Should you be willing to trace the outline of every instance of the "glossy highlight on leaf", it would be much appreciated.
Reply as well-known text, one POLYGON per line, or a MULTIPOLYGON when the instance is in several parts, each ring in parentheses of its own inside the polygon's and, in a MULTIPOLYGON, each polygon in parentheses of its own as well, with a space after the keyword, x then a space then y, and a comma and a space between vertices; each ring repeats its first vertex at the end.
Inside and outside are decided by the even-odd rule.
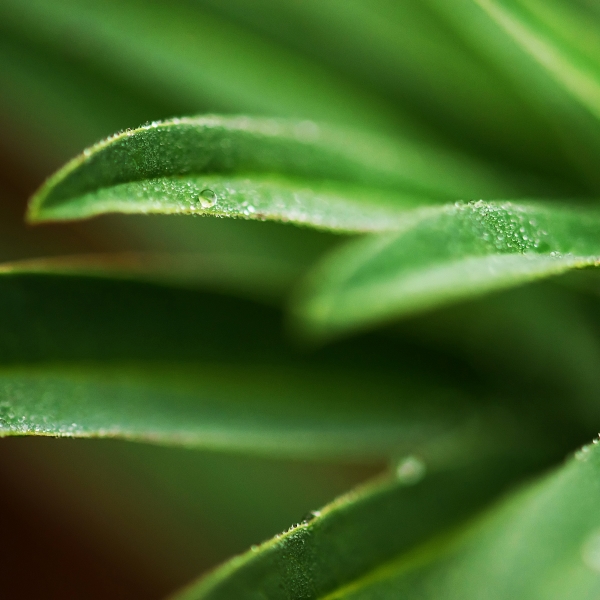
POLYGON ((600 259, 600 213, 572 208, 535 204, 492 203, 477 201, 415 211, 413 221, 398 232, 369 237, 352 242, 326 258, 308 279, 299 295, 293 311, 317 335, 330 335, 379 323, 492 291, 507 288, 574 269, 597 264, 600 259))
POLYGON ((460 156, 446 153, 440 149, 407 142, 397 142, 347 130, 333 129, 308 121, 294 122, 270 119, 210 116, 178 119, 123 132, 87 150, 52 177, 32 199, 29 214, 30 221, 79 219, 109 212, 184 214, 204 214, 252 219, 273 219, 344 231, 376 231, 397 228, 407 209, 474 194, 495 196, 527 189, 529 184, 493 172, 490 168, 460 156))

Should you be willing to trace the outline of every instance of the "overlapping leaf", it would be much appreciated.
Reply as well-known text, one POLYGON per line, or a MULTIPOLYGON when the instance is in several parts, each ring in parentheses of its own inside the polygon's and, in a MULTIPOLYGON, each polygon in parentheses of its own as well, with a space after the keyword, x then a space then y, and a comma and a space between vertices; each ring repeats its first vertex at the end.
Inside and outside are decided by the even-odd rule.
POLYGON ((490 203, 479 201, 423 210, 415 213, 412 223, 399 232, 365 238, 354 242, 334 253, 316 270, 296 306, 296 312, 315 333, 326 335, 363 327, 491 291, 510 287, 577 268, 596 264, 600 259, 600 213, 536 204, 490 203))
POLYGON ((564 169, 564 157, 560 142, 538 111, 532 108, 511 85, 508 77, 465 44, 463 39, 425 2, 392 3, 379 0, 345 2, 312 0, 293 4, 269 0, 221 2, 217 0, 203 0, 196 3, 235 20, 244 26, 349 75, 368 89, 373 89, 410 113, 416 123, 424 123, 443 133, 459 147, 468 147, 479 155, 488 154, 514 164, 521 163, 551 176, 564 169))
POLYGON ((484 165, 432 148, 323 127, 309 121, 295 122, 247 118, 199 117, 158 123, 120 134, 87 150, 52 177, 34 198, 30 210, 31 220, 74 219, 110 212, 207 214, 290 221, 325 228, 353 231, 384 230, 397 227, 405 210, 425 203, 464 196, 509 194, 528 189, 528 183, 493 171, 484 165))
POLYGON ((405 357, 407 370, 397 371, 398 346, 392 354, 382 344, 340 346, 311 357, 294 351, 283 341, 277 310, 230 298, 132 282, 82 276, 17 272, 0 276, 0 311, 3 333, 0 349, 0 430, 2 435, 27 434, 118 437, 162 443, 305 456, 351 456, 362 459, 386 456, 425 444, 440 435, 450 443, 489 446, 479 435, 479 419, 497 421, 491 408, 479 407, 466 395, 434 381, 431 375, 417 376, 409 356, 405 357))
POLYGON ((578 452, 576 458, 550 476, 524 490, 501 504, 468 530, 410 555, 389 563, 327 596, 331 599, 412 598, 444 600, 489 598, 495 600, 530 599, 561 600, 565 598, 590 599, 596 597, 600 581, 600 514, 599 505, 600 455, 597 448, 589 446, 578 452))
MULTIPOLYGON (((241 600, 262 597, 278 600, 299 600, 307 598, 344 598, 353 583, 367 581, 397 555, 402 557, 413 548, 434 535, 453 527, 487 502, 510 482, 526 471, 527 458, 523 462, 505 456, 489 460, 474 457, 470 464, 451 467, 446 470, 427 472, 427 466, 415 457, 408 457, 398 464, 397 477, 352 492, 311 515, 288 531, 236 558, 176 596, 180 600, 218 600, 235 597, 241 600)), ((396 598, 393 588, 384 595, 363 597, 396 598)))

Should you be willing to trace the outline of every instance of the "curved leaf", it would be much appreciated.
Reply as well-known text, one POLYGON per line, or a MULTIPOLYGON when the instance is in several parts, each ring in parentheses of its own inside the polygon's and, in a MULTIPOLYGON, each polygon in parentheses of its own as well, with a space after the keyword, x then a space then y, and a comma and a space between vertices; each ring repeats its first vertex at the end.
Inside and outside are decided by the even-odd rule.
POLYGON ((470 465, 427 473, 427 465, 412 455, 399 463, 395 480, 391 478, 358 489, 307 516, 306 520, 280 535, 235 558, 174 597, 178 600, 211 600, 268 598, 274 600, 299 600, 311 598, 338 597, 336 591, 376 569, 398 555, 402 555, 431 536, 457 524, 488 502, 512 480, 527 471, 527 458, 523 462, 507 459, 475 460, 470 465))
POLYGON ((600 41, 600 21, 584 11, 574 2, 550 0, 546 3, 535 0, 457 0, 452 4, 439 0, 427 0, 471 47, 481 59, 491 62, 492 68, 504 73, 518 92, 546 122, 552 136, 557 136, 564 158, 553 167, 562 172, 577 171, 593 193, 597 193, 600 185, 597 166, 597 157, 600 150, 600 123, 598 119, 600 64, 597 58, 600 41))
POLYGON ((577 453, 576 458, 554 473, 505 501, 465 532, 387 564, 340 590, 327 596, 328 600, 356 600, 397 598, 427 600, 467 600, 485 598, 492 600, 562 600, 566 598, 584 600, 596 598, 600 584, 600 453, 597 447, 587 446, 577 453))
POLYGON ((121 133, 87 150, 52 177, 32 200, 28 217, 33 221, 83 218, 106 212, 208 214, 258 219, 275 219, 340 230, 357 231, 385 230, 399 226, 405 209, 445 199, 486 195, 496 197, 503 189, 514 193, 527 187, 526 183, 501 176, 484 166, 457 156, 445 154, 438 149, 407 143, 403 144, 344 130, 335 130, 306 121, 296 122, 240 117, 211 116, 172 120, 121 133))
POLYGON ((293 311, 314 334, 327 335, 368 326, 495 290, 562 273, 570 269, 597 264, 600 259, 600 213, 534 204, 492 203, 477 201, 421 210, 413 213, 413 221, 399 232, 364 238, 333 252, 310 277, 300 295, 293 311))
POLYGON ((479 156, 486 154, 529 165, 554 177, 564 166, 564 157, 556 138, 540 114, 521 97, 503 74, 467 47, 462 38, 431 10, 427 2, 392 3, 385 0, 344 2, 326 2, 307 0, 301 3, 282 3, 275 0, 231 0, 225 3, 218 0, 202 0, 200 4, 235 19, 244 26, 261 32, 282 44, 295 49, 349 74, 364 87, 376 90, 402 107, 407 106, 414 117, 441 131, 461 147, 468 146, 479 156))
POLYGON ((453 434, 459 436, 471 417, 460 405, 444 408, 444 400, 453 403, 452 392, 400 383, 393 387, 337 374, 309 373, 299 367, 226 365, 207 363, 180 365, 150 362, 131 366, 81 365, 10 366, 0 369, 0 435, 43 435, 77 437, 105 437, 157 443, 285 456, 322 457, 344 457, 367 461, 408 451, 437 436, 453 434))
POLYGON ((0 435, 31 434, 123 438, 173 444, 306 456, 350 456, 366 460, 405 451, 440 437, 452 446, 490 446, 477 420, 494 422, 493 429, 504 428, 491 409, 435 379, 435 375, 417 376, 415 361, 396 344, 393 351, 380 341, 352 343, 311 355, 294 350, 285 341, 280 328, 280 314, 272 308, 231 298, 102 277, 14 272, 0 274, 0 435), (398 369, 399 357, 407 367, 398 369))

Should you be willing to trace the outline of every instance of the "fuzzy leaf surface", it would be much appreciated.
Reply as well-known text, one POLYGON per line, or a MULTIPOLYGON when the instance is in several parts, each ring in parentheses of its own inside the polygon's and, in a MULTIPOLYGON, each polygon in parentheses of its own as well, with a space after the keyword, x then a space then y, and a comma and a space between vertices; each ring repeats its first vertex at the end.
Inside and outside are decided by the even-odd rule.
POLYGON ((406 209, 451 199, 525 193, 530 184, 461 156, 446 153, 438 148, 387 139, 319 125, 311 121, 294 122, 269 119, 209 116, 205 117, 176 119, 121 133, 87 150, 50 178, 32 200, 29 215, 31 221, 79 219, 109 212, 179 214, 197 214, 286 221, 327 229, 360 232, 394 229, 402 223, 406 209))

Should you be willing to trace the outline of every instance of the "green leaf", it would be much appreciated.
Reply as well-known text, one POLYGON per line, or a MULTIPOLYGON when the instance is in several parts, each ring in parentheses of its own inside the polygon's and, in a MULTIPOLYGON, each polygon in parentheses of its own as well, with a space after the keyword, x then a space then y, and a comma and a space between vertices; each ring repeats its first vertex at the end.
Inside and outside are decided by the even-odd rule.
POLYGON ((536 204, 491 203, 479 201, 425 209, 412 213, 412 222, 399 232, 364 238, 347 245, 326 258, 310 277, 298 297, 294 312, 314 334, 329 335, 365 327, 474 296, 562 273, 568 270, 596 264, 600 259, 600 213, 536 204))
POLYGON ((493 600, 527 599, 562 600, 566 598, 581 600, 596 598, 600 584, 600 451, 591 444, 579 451, 574 459, 558 470, 505 501, 466 531, 385 565, 325 597, 329 600, 345 599, 350 600, 401 598, 408 600, 466 600, 486 598, 493 600))
POLYGON ((426 2, 389 2, 385 0, 360 0, 349 3, 306 0, 301 3, 282 3, 275 0, 231 0, 225 3, 218 0, 203 0, 199 3, 236 20, 241 24, 336 69, 339 73, 348 73, 366 89, 373 89, 410 113, 414 121, 425 123, 461 147, 467 147, 478 156, 484 155, 536 169, 554 177, 566 168, 560 141, 538 112, 510 84, 508 78, 470 49, 461 37, 446 24, 426 2))
POLYGON ((31 48, 0 30, 0 81, 4 92, 0 99, 0 107, 6 123, 11 117, 4 139, 4 147, 23 154, 22 161, 29 170, 37 161, 42 163, 41 174, 49 172, 86 146, 104 137, 117 129, 142 122, 163 111, 147 99, 136 98, 134 94, 128 94, 107 82, 55 56, 44 48, 31 48))
POLYGON ((207 116, 172 120, 121 133, 85 151, 52 177, 32 200, 29 215, 31 221, 77 219, 109 212, 187 214, 207 214, 255 219, 274 219, 345 231, 376 231, 399 227, 407 208, 467 195, 496 195, 508 187, 513 194, 528 187, 525 183, 502 177, 485 166, 454 155, 445 155, 440 149, 398 142, 343 130, 332 129, 307 121, 296 122, 240 117, 207 116))
POLYGON ((11 366, 0 369, 0 435, 45 435, 75 437, 107 437, 191 447, 317 458, 322 457, 347 457, 367 461, 407 451, 436 436, 453 433, 459 434, 471 416, 461 407, 444 408, 444 402, 452 399, 451 392, 396 382, 396 386, 377 385, 376 381, 337 374, 309 373, 302 369, 287 367, 206 364, 179 365, 151 362, 132 366, 83 365, 11 366))
MULTIPOLYGON (((526 461, 504 459, 482 460, 474 459, 471 464, 430 472, 418 457, 410 456, 398 463, 396 478, 389 478, 353 491, 312 514, 286 532, 232 560, 174 597, 178 600, 211 600, 268 598, 274 600, 296 600, 327 597, 374 570, 439 532, 456 525, 488 502, 509 483, 527 471, 526 461)), ((381 597, 399 598, 394 595, 381 597)))
POLYGON ((544 2, 536 0, 457 0, 452 5, 442 0, 429 0, 429 2, 482 59, 490 62, 492 68, 504 73, 518 92, 547 123, 547 127, 559 140, 563 154, 561 171, 577 170, 586 181, 590 189, 596 193, 600 188, 597 166, 597 157, 600 150, 599 94, 600 90, 600 62, 597 57, 600 46, 600 20, 574 2, 551 0, 544 2))
POLYGON ((265 256, 256 247, 254 253, 250 251, 244 253, 239 250, 185 253, 129 252, 58 256, 39 259, 27 259, 0 264, 0 274, 23 274, 89 276, 128 281, 145 281, 173 286, 209 290, 276 304, 280 303, 287 290, 303 272, 302 256, 296 257, 285 246, 281 247, 274 243, 275 251, 265 256))
POLYGON ((589 14, 582 14, 568 2, 528 0, 518 0, 514 2, 507 2, 503 0, 475 0, 500 27, 529 55, 552 76, 555 81, 580 104, 588 109, 596 118, 600 118, 600 62, 597 57, 600 46, 600 29, 597 22, 589 18, 589 14))
POLYGON ((397 360, 404 352, 398 347, 364 340, 308 355, 288 346, 280 328, 281 314, 271 308, 235 299, 129 281, 77 275, 12 272, 0 275, 0 325, 4 333, 0 342, 0 435, 24 434, 122 438, 172 444, 299 456, 350 456, 366 461, 403 452, 439 438, 453 447, 486 447, 505 443, 501 438, 491 443, 477 426, 480 421, 498 432, 513 426, 495 415, 493 407, 475 401, 434 374, 418 375, 408 348, 402 362, 407 366, 399 370, 397 360))

